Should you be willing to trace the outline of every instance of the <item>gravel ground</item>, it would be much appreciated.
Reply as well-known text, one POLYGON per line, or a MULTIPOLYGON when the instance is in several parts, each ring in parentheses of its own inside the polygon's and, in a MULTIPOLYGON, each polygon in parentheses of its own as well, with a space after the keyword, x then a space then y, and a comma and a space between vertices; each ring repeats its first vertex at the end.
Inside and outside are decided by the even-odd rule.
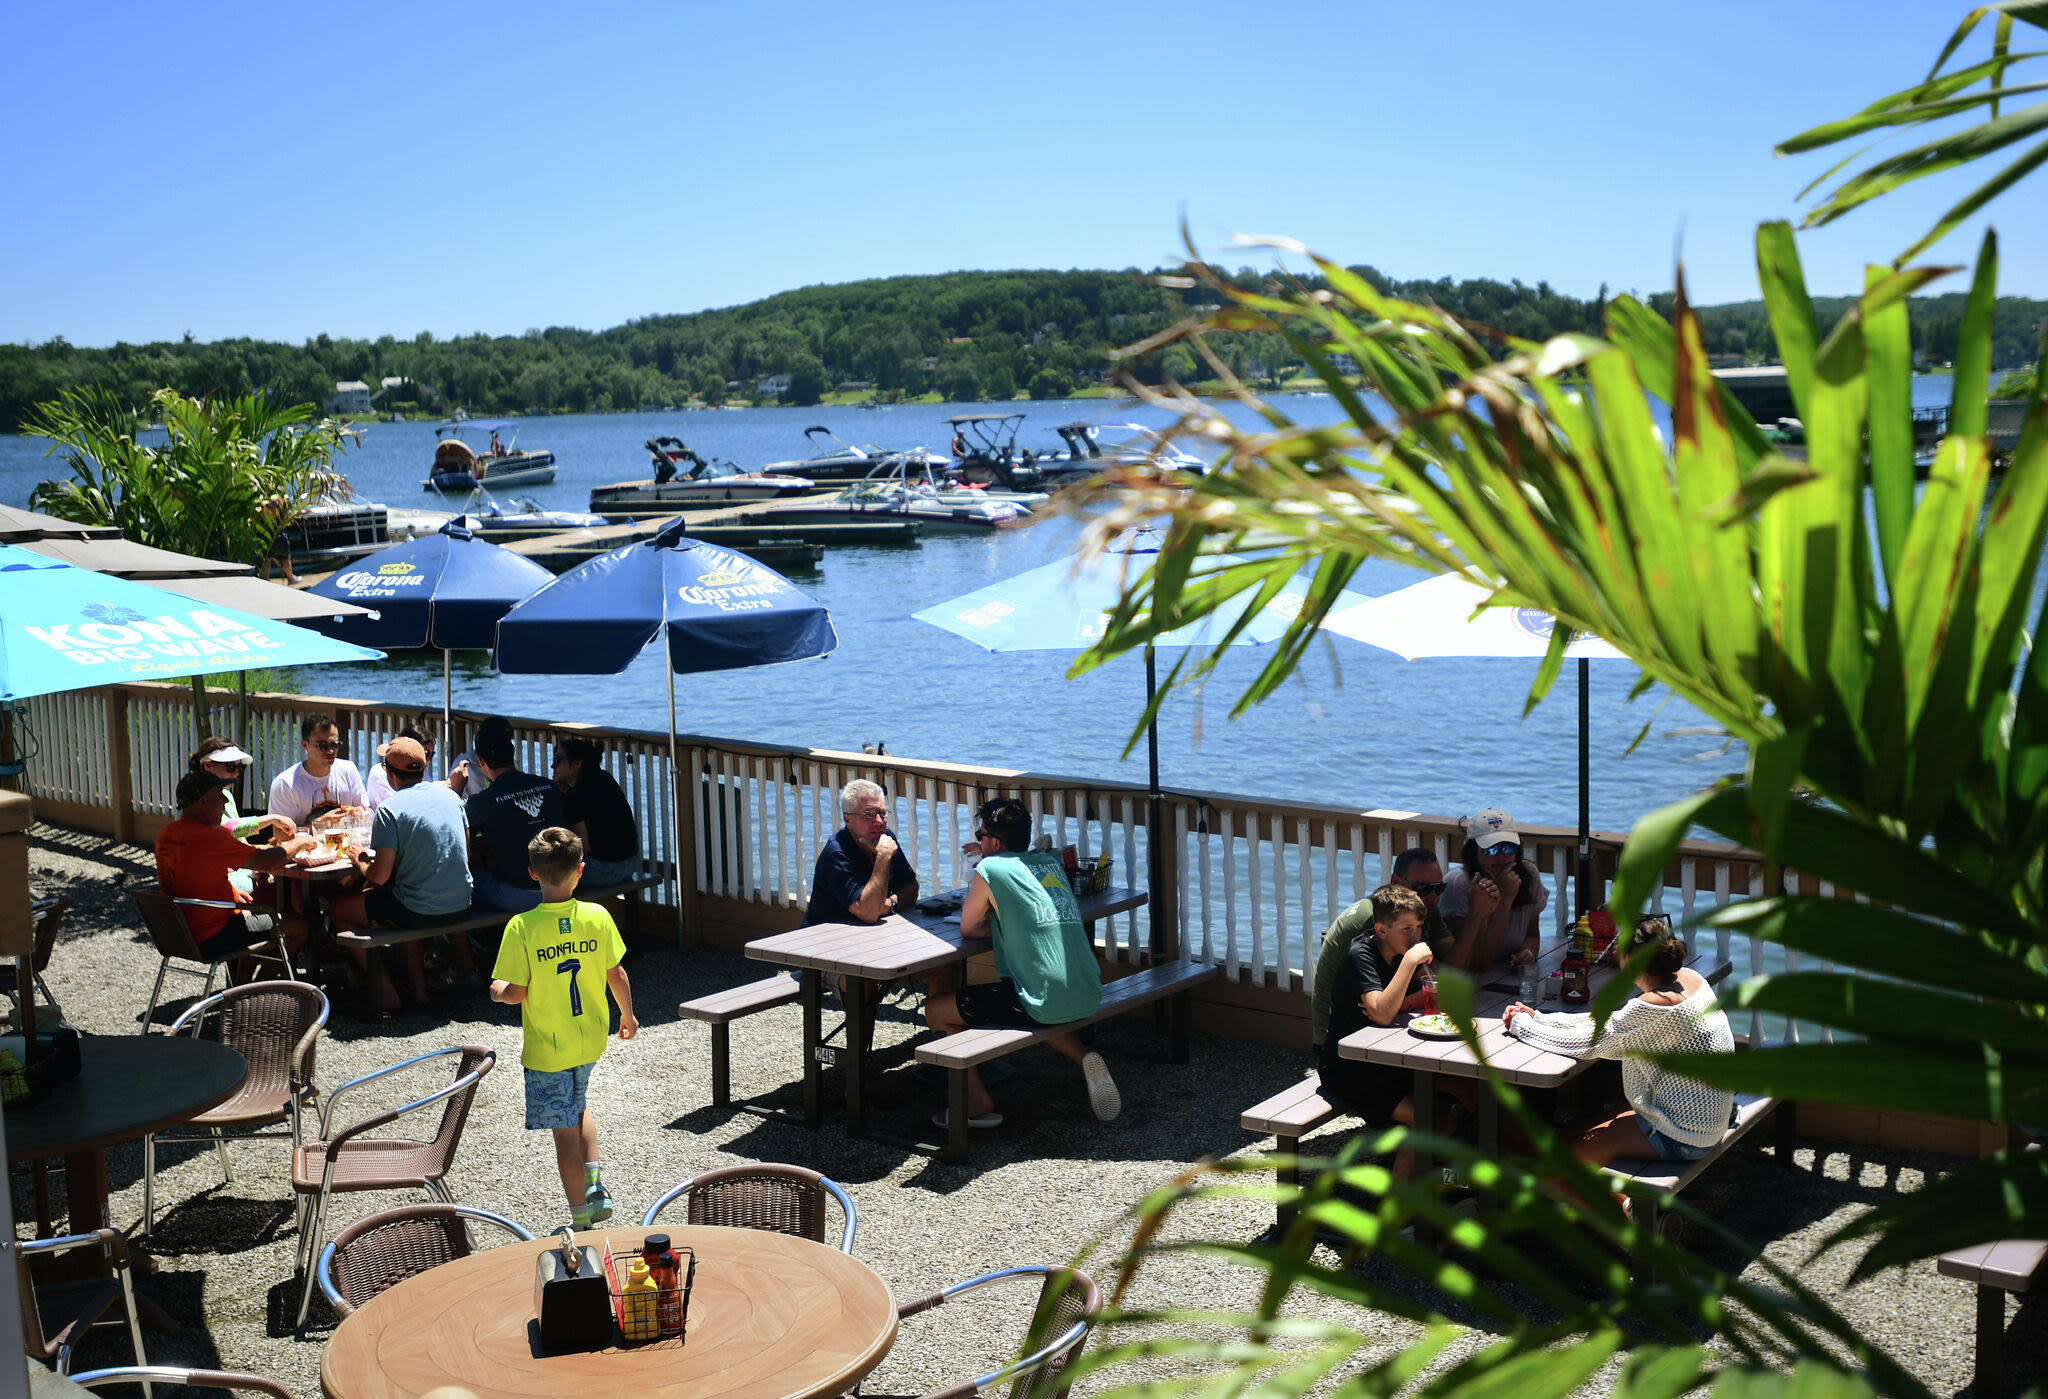
MULTIPOLYGON (((625 1225, 665 1188, 694 1172, 745 1161, 785 1161, 816 1168, 844 1185, 860 1210, 856 1252, 903 1298, 1000 1266, 1070 1260, 1099 1237, 1123 1238, 1125 1210, 1197 1159, 1265 1149, 1237 1127, 1239 1110, 1299 1076, 1298 1053, 1199 1035, 1189 1066, 1158 1063, 1148 1026, 1131 1020, 1104 1027, 1098 1039, 1122 1088, 1125 1112, 1113 1125, 1093 1121, 1079 1074, 1050 1050, 1017 1056, 1017 1080, 995 1089, 1007 1123, 977 1138, 973 1162, 959 1168, 877 1142, 848 1140, 830 1117, 822 1132, 709 1108, 707 1028, 674 1019, 676 1002, 762 975, 762 967, 729 950, 681 950, 659 944, 636 951, 628 963, 645 1029, 633 1043, 613 1042, 591 1083, 607 1180, 625 1225)), ((333 1319, 317 1298, 307 1340, 292 1338, 294 1233, 282 1142, 236 1148, 237 1180, 224 1186, 212 1150, 180 1146, 159 1151, 159 1221, 151 1248, 161 1267, 146 1289, 185 1325, 178 1335, 145 1334, 151 1361, 272 1373, 304 1396, 319 1394, 318 1358, 333 1319)), ((1845 1221, 1955 1163, 1944 1157, 1842 1143, 1805 1142, 1784 1172, 1764 1147, 1725 1158, 1686 1198, 1755 1244, 1720 1258, 1757 1276, 1756 1253, 1794 1269, 1939 1395, 1964 1393, 1971 1374, 1972 1291, 1920 1265, 1844 1291, 1852 1251, 1806 1262, 1817 1240, 1845 1221)), ((506 1213, 539 1232, 568 1222, 547 1140, 524 1130, 516 1012, 471 991, 374 1028, 337 1014, 319 1056, 319 1082, 329 1085, 419 1052, 472 1041, 500 1054, 470 1119, 453 1182, 458 1197, 506 1213)), ((149 851, 45 824, 35 829, 31 869, 40 893, 69 892, 75 901, 46 977, 69 1018, 88 1034, 134 1033, 157 963, 121 889, 153 875, 149 851)), ((917 1395, 995 1366, 1022 1328, 1015 1292, 908 1320, 891 1354, 865 1387, 870 1394, 917 1395)), ((798 1015, 793 1005, 740 1022, 734 1029, 734 1092, 796 1106, 798 1015)), ((1252 1275, 1196 1254, 1149 1265, 1133 1303, 1248 1307, 1255 1296, 1252 1275)), ((907 1073, 916 1001, 884 1007, 877 1126, 908 1135, 942 1100, 907 1073)), ((1258 1235, 1271 1215, 1267 1202, 1219 1198, 1183 1212, 1174 1232, 1243 1241, 1258 1235)), ((2014 1309, 2007 1359, 2014 1378, 2048 1372, 2048 1305, 2014 1309)), ((134 1234, 141 1214, 140 1146, 131 1144, 109 1152, 113 1223, 134 1234)), ((1367 1364, 1414 1334, 1406 1322, 1300 1298, 1297 1310, 1361 1325, 1373 1343, 1358 1359, 1367 1364)), ((130 1362, 126 1340, 111 1332, 82 1347, 79 1368, 130 1362)), ((382 1197, 339 1198, 328 1231, 366 1211, 407 1201, 382 1197)), ((1344 1135, 1334 1128, 1317 1142, 1333 1151, 1344 1135)), ((1605 1393, 1611 1370, 1587 1389, 1605 1393)), ((1476 1332, 1455 1354, 1485 1342, 1476 1332)))

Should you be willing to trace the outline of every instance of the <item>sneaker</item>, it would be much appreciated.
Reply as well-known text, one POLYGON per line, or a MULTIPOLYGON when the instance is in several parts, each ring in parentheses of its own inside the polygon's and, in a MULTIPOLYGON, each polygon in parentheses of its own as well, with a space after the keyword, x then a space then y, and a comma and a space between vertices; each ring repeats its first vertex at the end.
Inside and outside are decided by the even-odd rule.
POLYGON ((1115 1119, 1121 1111, 1120 1094, 1101 1056, 1097 1052, 1090 1051, 1082 1057, 1081 1066, 1087 1083, 1091 1108, 1099 1121, 1107 1122, 1115 1119))
POLYGON ((586 1190, 586 1204, 591 1224, 597 1224, 609 1219, 614 1213, 613 1201, 602 1182, 598 1181, 589 1185, 586 1190))

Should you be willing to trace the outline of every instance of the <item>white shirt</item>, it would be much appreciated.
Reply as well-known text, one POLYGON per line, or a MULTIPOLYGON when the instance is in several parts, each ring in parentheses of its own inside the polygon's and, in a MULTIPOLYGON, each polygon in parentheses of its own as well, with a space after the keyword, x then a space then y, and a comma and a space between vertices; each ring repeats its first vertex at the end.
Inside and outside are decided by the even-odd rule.
POLYGON ((326 777, 316 778, 306 772, 302 762, 277 775, 269 788, 268 813, 287 816, 298 825, 305 825, 316 806, 331 804, 366 808, 370 805, 367 787, 360 772, 350 760, 337 758, 326 777))
POLYGON ((490 779, 485 775, 482 762, 473 749, 459 755, 454 765, 468 764, 468 769, 465 779, 465 784, 460 794, 465 800, 487 790, 491 784, 490 779))

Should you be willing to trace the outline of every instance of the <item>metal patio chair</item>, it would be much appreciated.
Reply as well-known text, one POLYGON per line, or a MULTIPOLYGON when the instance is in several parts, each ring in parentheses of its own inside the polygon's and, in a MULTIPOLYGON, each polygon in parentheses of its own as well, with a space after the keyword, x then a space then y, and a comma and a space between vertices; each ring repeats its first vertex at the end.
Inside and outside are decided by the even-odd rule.
POLYGON ((211 995, 213 980, 222 965, 237 956, 247 956, 260 963, 277 966, 284 980, 297 980, 279 925, 268 940, 216 958, 200 950, 183 913, 187 907, 206 907, 244 912, 265 910, 257 906, 221 901, 174 897, 154 885, 132 888, 128 891, 142 918, 151 943, 161 958, 159 970, 142 1019, 142 1033, 149 1033, 154 1010, 160 998, 166 976, 172 972, 204 978, 200 996, 211 995), (199 967, 173 966, 174 961, 198 963, 199 967))
POLYGON ((317 1269, 317 1283, 340 1319, 345 1319, 375 1296, 406 1279, 474 1252, 471 1233, 465 1221, 477 1219, 500 1227, 522 1242, 536 1237, 517 1222, 498 1214, 470 1206, 435 1203, 403 1207, 375 1213, 348 1225, 322 1250, 317 1269))
POLYGON ((665 1208, 679 1198, 686 1198, 688 1224, 747 1228, 782 1233, 826 1244, 826 1197, 837 1198, 844 1220, 837 1247, 851 1254, 857 1215, 850 1197, 838 1184, 814 1171, 792 1165, 765 1163, 723 1167, 686 1179, 657 1199, 642 1217, 642 1227, 651 1227, 665 1208))
POLYGON ((141 1383, 147 1393, 152 1383, 165 1383, 197 1388, 252 1391, 280 1399, 296 1399, 281 1381, 269 1377, 244 1373, 194 1369, 172 1366, 151 1366, 139 1365, 105 1368, 70 1376, 71 1382, 84 1388, 96 1388, 116 1384, 141 1383))
POLYGON ((209 1141, 216 1145, 225 1183, 233 1181, 226 1128, 259 1129, 238 1133, 235 1140, 288 1137, 294 1154, 302 1142, 301 1110, 317 1103, 318 1090, 312 1079, 319 1038, 329 1014, 329 1001, 317 987, 298 981, 264 981, 230 988, 189 1007, 170 1028, 173 1035, 188 1030, 196 1037, 208 1017, 216 1014, 219 1042, 243 1054, 249 1069, 241 1088, 228 1101, 176 1127, 144 1137, 144 1237, 153 1230, 156 1149, 159 1143, 209 1141), (284 1131, 259 1130, 284 1125, 284 1131))
POLYGON ((91 1232, 18 1242, 15 1246, 24 1348, 28 1354, 52 1366, 60 1374, 68 1374, 74 1348, 92 1327, 100 1323, 116 1302, 123 1306, 137 1363, 146 1364, 126 1242, 116 1230, 105 1228, 91 1232), (111 1276, 37 1284, 32 1277, 30 1258, 59 1254, 86 1247, 100 1248, 111 1267, 111 1276))
POLYGON ((297 1266, 304 1283, 295 1327, 303 1328, 315 1282, 315 1263, 323 1241, 326 1204, 332 1194, 405 1189, 423 1190, 442 1203, 455 1204, 446 1183, 477 1088, 495 1063, 495 1051, 484 1046, 468 1045, 434 1051, 350 1080, 330 1092, 321 1117, 321 1140, 303 1143, 294 1152, 292 1186, 297 1195, 300 1244, 297 1266), (393 1110, 379 1113, 334 1132, 335 1110, 347 1095, 367 1084, 425 1064, 455 1058, 455 1076, 450 1084, 393 1110), (426 1141, 370 1137, 365 1134, 437 1104, 444 1107, 435 1137, 426 1141))
POLYGON ((1086 1273, 1066 1268, 1036 1265, 998 1270, 959 1282, 941 1291, 898 1306, 898 1320, 927 1311, 969 1291, 986 1286, 1024 1280, 1041 1281, 1024 1344, 1030 1352, 992 1372, 931 1392, 922 1399, 964 1399, 1008 1382, 1010 1399, 1066 1399, 1069 1382, 1065 1376, 1085 1348, 1088 1331, 1103 1302, 1098 1286, 1086 1273))

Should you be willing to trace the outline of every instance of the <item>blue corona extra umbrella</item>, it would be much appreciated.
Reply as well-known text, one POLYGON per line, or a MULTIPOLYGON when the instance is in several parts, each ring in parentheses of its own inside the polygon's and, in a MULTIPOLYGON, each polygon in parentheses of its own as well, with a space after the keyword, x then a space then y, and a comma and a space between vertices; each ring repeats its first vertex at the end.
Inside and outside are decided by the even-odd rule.
MULTIPOLYGON (((1072 560, 1059 560, 915 613, 913 618, 957 634, 992 652, 1086 649, 1102 636, 1105 620, 1121 597, 1126 569, 1112 566, 1077 569, 1072 560)), ((1155 649, 1213 645, 1225 637, 1257 595, 1248 594, 1208 619, 1159 635, 1144 651, 1147 711, 1151 709, 1156 692, 1155 649)), ((1298 579, 1268 601, 1229 642, 1235 646, 1260 646, 1278 642, 1298 615, 1307 584, 1298 579)), ((1148 785, 1148 880, 1158 889, 1162 815, 1156 716, 1147 725, 1148 785)), ((1133 572, 1148 567, 1159 551, 1152 531, 1137 531, 1109 550, 1109 558, 1125 560, 1133 572)), ((1346 590, 1332 607, 1347 607, 1367 600, 1346 590)), ((1224 566, 1240 561, 1231 555, 1215 555, 1214 564, 1224 566)), ((1166 951, 1161 932, 1155 925, 1154 951, 1166 951)))
MULTIPOLYGON (((619 674, 658 638, 665 643, 671 772, 681 781, 676 752, 675 675, 729 670, 820 658, 837 648, 837 637, 827 610, 776 572, 740 554, 688 538, 680 518, 651 537, 578 565, 508 612, 497 626, 497 666, 506 674, 619 674)), ((678 860, 678 909, 681 896, 678 860)))
POLYGON ((354 603, 372 612, 312 623, 335 638, 388 649, 439 648, 444 658, 443 735, 449 735, 452 700, 452 650, 486 650, 495 646, 497 622, 513 607, 553 581, 553 575, 533 560, 477 537, 457 521, 437 531, 372 554, 314 584, 308 591, 318 596, 354 603))
POLYGON ((263 618, 232 608, 180 596, 167 589, 75 567, 20 548, 0 546, 0 701, 142 680, 162 680, 270 667, 382 659, 382 652, 330 638, 313 630, 263 618))

